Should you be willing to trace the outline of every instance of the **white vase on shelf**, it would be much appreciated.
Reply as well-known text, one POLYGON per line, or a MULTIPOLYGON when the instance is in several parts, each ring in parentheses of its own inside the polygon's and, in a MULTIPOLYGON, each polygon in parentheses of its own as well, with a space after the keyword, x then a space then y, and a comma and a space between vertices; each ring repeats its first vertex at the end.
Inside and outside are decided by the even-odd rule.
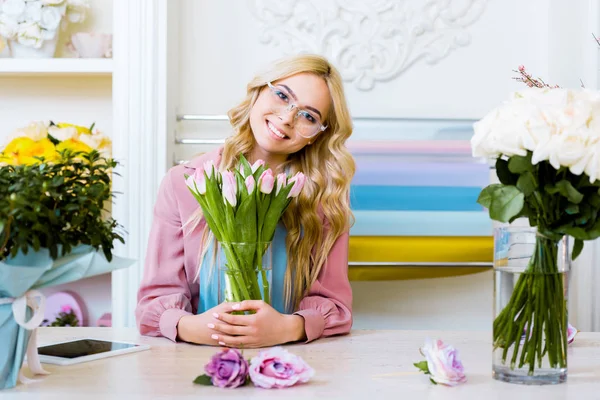
POLYGON ((49 40, 45 40, 41 47, 36 49, 36 48, 30 46, 26 46, 21 44, 16 41, 12 40, 9 42, 13 59, 14 58, 53 58, 56 52, 57 45, 58 39, 58 31, 54 38, 49 40))

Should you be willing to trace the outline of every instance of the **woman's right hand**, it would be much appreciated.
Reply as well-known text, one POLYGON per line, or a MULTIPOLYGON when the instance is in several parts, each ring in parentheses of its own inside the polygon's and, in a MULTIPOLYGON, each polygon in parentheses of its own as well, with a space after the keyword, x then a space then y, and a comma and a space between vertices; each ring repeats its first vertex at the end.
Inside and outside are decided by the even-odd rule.
POLYGON ((215 345, 215 339, 211 337, 216 332, 208 326, 210 323, 214 327, 215 324, 223 324, 224 322, 214 317, 214 314, 224 314, 232 311, 232 305, 235 303, 222 303, 212 308, 201 314, 195 315, 186 315, 179 320, 177 327, 177 338, 182 341, 199 344, 211 345, 215 345))

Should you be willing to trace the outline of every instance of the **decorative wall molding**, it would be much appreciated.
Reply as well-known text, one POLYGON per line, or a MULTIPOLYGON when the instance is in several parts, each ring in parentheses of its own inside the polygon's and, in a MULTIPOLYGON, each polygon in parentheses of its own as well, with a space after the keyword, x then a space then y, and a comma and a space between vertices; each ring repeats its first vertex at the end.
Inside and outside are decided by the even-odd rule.
POLYGON ((112 210, 113 217, 124 227, 126 244, 115 243, 115 254, 136 259, 137 263, 124 270, 114 272, 112 276, 112 323, 114 327, 135 327, 134 311, 137 304, 137 292, 143 272, 143 266, 156 196, 160 182, 166 171, 166 120, 164 103, 168 100, 165 93, 166 81, 166 22, 167 0, 113 0, 114 67, 113 80, 113 157, 120 162, 119 175, 114 177, 113 186, 114 191, 120 193, 115 199, 112 210))
POLYGON ((369 91, 379 82, 393 80, 421 60, 429 64, 437 64, 453 51, 470 43, 471 38, 466 28, 474 23, 482 14, 488 0, 433 0, 421 1, 399 0, 303 0, 293 1, 271 0, 252 0, 249 6, 252 13, 261 25, 260 41, 278 48, 285 54, 296 54, 300 52, 308 52, 322 54, 330 58, 340 70, 344 80, 352 82, 358 90, 369 91))

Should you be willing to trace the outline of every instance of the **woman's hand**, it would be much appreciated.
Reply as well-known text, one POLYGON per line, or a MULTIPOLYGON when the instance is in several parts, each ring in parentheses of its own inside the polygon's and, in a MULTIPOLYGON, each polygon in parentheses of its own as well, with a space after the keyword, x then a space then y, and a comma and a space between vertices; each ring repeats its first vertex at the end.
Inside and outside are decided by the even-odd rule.
POLYGON ((263 301, 257 300, 247 300, 240 303, 228 303, 230 309, 225 312, 216 312, 213 316, 216 322, 207 322, 206 327, 212 331, 211 336, 213 343, 228 347, 247 348, 267 347, 289 342, 305 339, 304 321, 303 317, 296 315, 286 315, 280 313, 263 301), (254 310, 256 314, 244 315, 233 315, 229 313, 236 311, 249 311, 254 310))
POLYGON ((181 318, 178 323, 177 327, 178 339, 186 342, 199 344, 212 345, 218 345, 218 341, 216 341, 211 337, 214 333, 213 330, 208 327, 210 324, 223 323, 222 321, 215 319, 214 315, 219 315, 232 311, 232 306, 237 303, 221 303, 215 307, 201 314, 195 315, 188 315, 181 318))

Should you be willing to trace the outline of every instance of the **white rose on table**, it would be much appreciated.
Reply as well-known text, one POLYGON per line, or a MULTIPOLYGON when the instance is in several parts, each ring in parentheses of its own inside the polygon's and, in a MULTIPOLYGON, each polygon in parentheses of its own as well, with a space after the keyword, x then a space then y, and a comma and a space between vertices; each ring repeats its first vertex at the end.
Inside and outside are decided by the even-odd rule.
POLYGON ((62 15, 59 9, 55 7, 44 7, 41 13, 41 17, 40 26, 44 29, 50 31, 56 31, 60 24, 61 18, 62 20, 62 15))
POLYGON ((18 22, 21 20, 21 16, 25 13, 26 7, 25 1, 21 0, 5 0, 1 5, 1 11, 18 22))
POLYGON ((25 46, 33 47, 39 49, 43 44, 40 26, 34 22, 27 23, 23 23, 19 24, 17 35, 18 44, 19 43, 25 46))
POLYGON ((18 31, 18 24, 16 21, 6 14, 0 14, 0 35, 8 39, 13 39, 16 35, 18 31))

